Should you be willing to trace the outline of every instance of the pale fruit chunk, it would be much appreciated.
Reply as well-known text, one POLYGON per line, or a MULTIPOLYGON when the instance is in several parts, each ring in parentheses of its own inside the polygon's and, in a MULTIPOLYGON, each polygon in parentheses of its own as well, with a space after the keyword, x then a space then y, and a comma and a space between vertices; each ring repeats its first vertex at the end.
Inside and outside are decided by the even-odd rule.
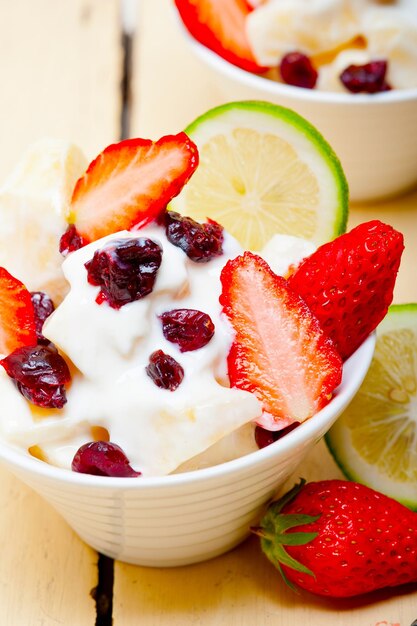
POLYGON ((251 12, 247 19, 247 31, 250 43, 256 59, 263 64, 269 67, 273 67, 279 64, 284 55, 293 51, 301 51, 310 56, 320 55, 343 46, 361 33, 358 6, 357 2, 347 2, 343 0, 273 0, 251 12))
POLYGON ((383 12, 376 7, 365 14, 364 27, 367 37, 370 58, 376 59, 380 58, 388 60, 388 79, 390 84, 398 89, 409 89, 417 87, 417 6, 414 0, 403 0, 399 3, 395 2, 391 7, 388 2, 383 12))
POLYGON ((58 305, 67 291, 67 284, 61 271, 62 257, 59 252, 59 240, 67 226, 66 218, 73 189, 77 180, 85 170, 87 163, 81 151, 75 146, 63 141, 52 139, 43 139, 31 146, 0 190, 0 265, 4 267, 25 284, 30 291, 45 291, 58 305))

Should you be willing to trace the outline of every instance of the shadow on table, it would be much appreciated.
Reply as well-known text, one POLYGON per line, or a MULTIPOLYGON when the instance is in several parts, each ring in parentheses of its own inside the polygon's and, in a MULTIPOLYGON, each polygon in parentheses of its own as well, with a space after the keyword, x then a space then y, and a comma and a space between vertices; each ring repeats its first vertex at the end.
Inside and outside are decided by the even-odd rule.
MULTIPOLYGON (((405 585, 399 588, 371 593, 358 598, 333 600, 314 596, 306 593, 296 594, 284 585, 278 573, 261 553, 257 538, 251 537, 232 552, 204 563, 174 569, 158 569, 138 567, 118 563, 116 569, 114 604, 116 617, 121 610, 124 619, 140 610, 140 616, 170 615, 174 622, 181 614, 190 623, 216 624, 220 614, 245 615, 245 623, 259 624, 259 616, 268 617, 278 616, 285 621, 284 612, 291 610, 291 623, 302 623, 302 616, 312 612, 340 614, 370 607, 372 614, 366 613, 371 625, 374 616, 382 616, 384 626, 391 626, 393 609, 388 610, 385 605, 393 597, 396 603, 400 597, 416 592, 415 585, 405 585), (201 622, 194 619, 207 613, 208 618, 201 622)), ((407 621, 400 626, 408 626, 414 615, 407 621)), ((417 596, 415 604, 417 610, 417 596)))

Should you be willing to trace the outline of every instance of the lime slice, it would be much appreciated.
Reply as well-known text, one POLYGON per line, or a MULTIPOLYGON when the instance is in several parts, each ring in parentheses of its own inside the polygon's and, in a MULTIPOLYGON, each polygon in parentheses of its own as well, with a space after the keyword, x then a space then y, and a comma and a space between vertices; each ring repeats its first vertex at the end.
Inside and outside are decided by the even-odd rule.
POLYGON ((394 498, 417 511, 417 304, 392 305, 386 317, 377 329, 377 339, 374 357, 367 375, 357 395, 326 436, 326 442, 337 463, 348 478, 367 485, 394 498))
POLYGON ((210 110, 190 124, 185 131, 198 146, 200 157, 200 163, 194 175, 178 197, 172 201, 170 208, 201 221, 209 217, 219 222, 247 248, 259 251, 274 233, 279 233, 300 236, 319 245, 334 238, 345 231, 348 211, 348 187, 340 162, 320 133, 305 119, 289 109, 261 101, 231 102, 210 110))

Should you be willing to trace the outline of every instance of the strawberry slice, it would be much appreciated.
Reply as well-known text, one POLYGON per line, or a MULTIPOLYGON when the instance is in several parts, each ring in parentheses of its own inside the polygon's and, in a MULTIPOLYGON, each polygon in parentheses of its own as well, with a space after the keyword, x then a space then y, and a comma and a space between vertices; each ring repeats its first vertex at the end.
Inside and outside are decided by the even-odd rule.
POLYGON ((37 341, 35 317, 35 313, 30 293, 22 283, 11 275, 6 269, 0 266, 0 354, 8 356, 18 348, 29 345, 36 345, 37 341))
POLYGON ((79 236, 87 243, 121 230, 141 227, 158 217, 172 198, 176 196, 191 176, 198 164, 198 149, 184 132, 171 136, 165 136, 155 142, 145 139, 130 139, 108 146, 89 166, 86 172, 77 182, 73 192, 69 220, 74 225, 79 236))
POLYGON ((299 296, 290 289, 286 280, 274 274, 265 261, 252 253, 246 251, 243 256, 227 262, 221 274, 222 291, 220 302, 235 332, 235 338, 228 357, 228 371, 231 385, 254 393, 263 405, 263 414, 257 423, 269 430, 279 430, 297 421, 301 422, 311 417, 329 401, 332 393, 341 381, 342 362, 332 342, 321 329, 319 323, 299 296))
POLYGON ((332 241, 323 245, 301 263, 289 279, 290 287, 302 297, 318 319, 326 333, 334 342, 343 359, 347 359, 384 318, 392 301, 394 287, 404 245, 402 234, 377 219, 362 224, 332 241))
POLYGON ((246 17, 252 11, 244 0, 174 0, 184 24, 194 38, 205 46, 212 50, 228 61, 248 71, 258 73, 264 72, 269 69, 258 65, 251 50, 246 33, 246 17))

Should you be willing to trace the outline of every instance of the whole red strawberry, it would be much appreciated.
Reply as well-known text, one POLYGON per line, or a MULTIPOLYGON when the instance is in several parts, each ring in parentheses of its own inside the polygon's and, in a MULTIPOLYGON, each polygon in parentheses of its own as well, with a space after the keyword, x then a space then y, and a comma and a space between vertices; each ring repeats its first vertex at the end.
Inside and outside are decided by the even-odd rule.
POLYGON ((289 286, 302 297, 319 321, 324 331, 332 339, 343 359, 347 359, 384 318, 392 301, 395 282, 404 246, 402 234, 377 219, 362 224, 347 233, 320 247, 310 256, 303 261, 289 280, 289 286))
POLYGON ((378 589, 417 581, 417 513, 411 511, 396 501, 361 484, 339 480, 329 480, 307 483, 303 480, 280 500, 271 504, 259 527, 252 530, 261 537, 262 549, 292 588, 299 587, 316 594, 332 597, 350 597, 378 589))

